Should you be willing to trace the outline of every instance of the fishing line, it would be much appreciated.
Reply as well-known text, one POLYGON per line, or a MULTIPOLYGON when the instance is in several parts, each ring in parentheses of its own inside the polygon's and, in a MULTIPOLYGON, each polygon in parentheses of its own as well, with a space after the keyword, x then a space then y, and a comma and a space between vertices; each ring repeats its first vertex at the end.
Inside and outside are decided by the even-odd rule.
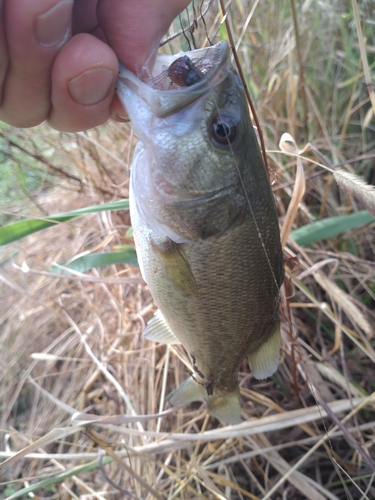
MULTIPOLYGON (((201 0, 200 6, 199 9, 200 13, 200 17, 202 20, 204 26, 205 32, 206 37, 210 46, 214 45, 213 44, 209 37, 209 36, 206 23, 204 16, 204 13, 202 12, 204 0, 201 0)), ((208 9, 211 3, 211 1, 210 1, 205 12, 207 12, 208 9)), ((198 17, 197 20, 198 22, 198 17)))
MULTIPOLYGON (((190 30, 194 25, 197 22, 201 19, 203 20, 204 26, 206 26, 204 19, 205 14, 207 13, 211 6, 214 0, 209 0, 208 4, 203 12, 202 11, 203 0, 200 9, 201 14, 193 20, 193 21, 188 27, 184 28, 160 42, 159 47, 161 47, 165 45, 171 41, 177 38, 183 34, 187 31, 191 31, 190 30)), ((210 44, 212 45, 212 44, 207 35, 207 39, 208 39, 210 44)))
MULTIPOLYGON (((227 12, 223 0, 219 0, 220 6, 224 17, 224 21, 233 55, 239 74, 244 89, 245 95, 255 120, 259 137, 263 160, 268 178, 269 176, 267 159, 264 141, 257 115, 248 90, 240 62, 236 50, 227 15, 227 12)), ((280 288, 273 270, 270 259, 268 254, 256 219, 255 214, 249 199, 245 185, 230 142, 228 140, 228 145, 236 168, 237 174, 241 184, 247 204, 248 204, 264 253, 276 287, 278 291, 280 288)), ((220 117, 220 112, 216 101, 214 97, 214 103, 220 117)))
MULTIPOLYGON (((276 278, 273 271, 269 257, 262 238, 248 194, 245 188, 244 181, 242 176, 231 145, 228 140, 228 146, 236 168, 238 176, 257 231, 270 269, 277 287, 276 278)), ((255 111, 252 104, 251 99, 249 101, 248 91, 239 62, 230 30, 230 26, 225 18, 228 35, 232 48, 235 61, 244 86, 246 95, 255 120, 258 127, 259 139, 261 143, 262 154, 264 159, 265 165, 267 166, 264 143, 263 139, 255 111)), ((345 486, 343 477, 341 476, 340 471, 345 475, 362 495, 362 499, 368 499, 367 495, 356 483, 337 461, 334 456, 334 452, 333 445, 330 438, 331 432, 329 432, 322 416, 321 420, 323 424, 330 450, 328 454, 342 482, 345 486)), ((315 400, 318 407, 320 407, 318 400, 315 392, 316 390, 311 381, 310 374, 306 373, 311 388, 311 392, 315 400)), ((222 0, 219 1, 222 8, 223 15, 227 16, 222 0)), ((220 112, 216 101, 214 99, 214 104, 220 117, 220 112)), ((362 459, 364 459, 363 450, 361 450, 362 459)), ((343 425, 341 421, 339 426, 343 425)), ((274 487, 272 491, 277 490, 274 487)), ((347 494, 351 495, 347 490, 347 494)), ((359 453, 358 448, 356 453, 359 453)))
MULTIPOLYGON (((364 495, 364 493, 361 489, 337 461, 335 457, 335 453, 331 439, 331 435, 335 429, 340 428, 342 433, 353 446, 365 462, 374 470, 373 463, 370 456, 369 458, 359 444, 355 441, 353 442, 344 424, 345 421, 349 419, 350 415, 355 415, 355 409, 352 410, 351 414, 346 416, 342 422, 333 414, 329 410, 329 408, 314 383, 313 378, 303 364, 303 355, 299 352, 297 346, 297 351, 301 360, 297 361, 293 358, 293 365, 295 366, 299 364, 301 374, 307 382, 310 389, 311 394, 314 399, 321 416, 321 420, 325 433, 325 437, 320 440, 321 444, 325 447, 328 457, 329 457, 338 476, 345 489, 347 489, 344 479, 342 476, 341 471, 345 474, 357 489, 364 495), (321 412, 320 408, 322 406, 327 415, 332 420, 335 425, 334 429, 328 430, 321 412), (324 442, 328 440, 328 445, 324 442)), ((291 329, 290 333, 291 343, 295 338, 292 329, 293 321, 292 320, 289 305, 287 308, 288 315, 287 320, 291 329)), ((362 500, 371 500, 366 496, 362 496, 362 500)), ((296 380, 297 375, 295 372, 293 375, 294 380, 296 380)), ((304 400, 300 397, 303 404, 304 404, 304 400)), ((299 390, 295 390, 296 394, 299 390)), ((312 450, 316 450, 314 446, 312 450)), ((302 465, 301 458, 300 465, 302 465)), ((291 347, 293 348, 293 343, 291 347)))
POLYGON ((223 0, 219 0, 220 6, 224 17, 224 21, 230 45, 240 78, 242 82, 247 100, 251 110, 256 125, 261 147, 261 151, 268 176, 269 174, 268 164, 264 140, 262 132, 255 108, 250 95, 237 53, 236 48, 234 41, 227 14, 226 8, 223 0))
MULTIPOLYGON (((345 470, 337 461, 334 456, 334 451, 332 443, 329 432, 326 425, 324 421, 323 414, 322 416, 320 408, 322 405, 328 415, 332 418, 327 411, 328 410, 324 407, 329 405, 323 405, 321 401, 321 397, 317 397, 317 390, 311 381, 310 375, 307 372, 306 375, 309 381, 312 395, 316 403, 319 412, 321 416, 321 420, 327 439, 328 445, 331 450, 330 459, 345 489, 347 489, 345 482, 340 472, 344 473, 351 482, 358 490, 363 496, 363 500, 370 500, 365 493, 355 482, 351 477, 345 470)), ((340 426, 338 422, 339 421, 335 421, 336 427, 339 427, 343 433, 343 436, 346 436, 340 421, 340 426)), ((349 490, 345 492, 351 497, 349 490)), ((358 454, 362 455, 361 453, 358 454)))
MULTIPOLYGON (((280 289, 279 285, 276 279, 272 265, 259 228, 254 211, 251 204, 244 181, 242 176, 231 144, 228 139, 228 144, 234 163, 237 174, 240 181, 241 185, 244 195, 252 216, 253 221, 255 225, 265 256, 275 284, 278 291, 280 289)), ((216 100, 213 96, 213 101, 220 118, 221 114, 216 100)), ((253 126, 251 122, 250 122, 251 126, 253 126)), ((222 121, 225 122, 225 120, 222 121)))
MULTIPOLYGON (((235 46, 229 23, 227 19, 225 19, 225 23, 227 30, 228 37, 230 42, 233 54, 239 74, 243 84, 246 96, 257 126, 262 153, 267 172, 268 174, 268 168, 263 137, 257 117, 246 83, 238 57, 235 46)), ((268 263, 270 269, 277 288, 278 286, 275 275, 272 268, 270 260, 261 235, 250 200, 248 196, 240 170, 234 155, 233 149, 229 140, 228 139, 228 144, 237 172, 246 200, 251 212, 252 217, 268 263)), ((334 458, 332 454, 333 449, 332 444, 329 439, 329 445, 331 449, 330 458, 333 464, 337 464, 337 467, 345 473, 363 496, 363 498, 367 498, 366 494, 359 487, 350 477, 337 462, 334 458)), ((219 0, 223 15, 226 15, 226 11, 223 0, 219 0)), ((328 438, 329 436, 323 418, 322 419, 326 435, 328 438)), ((359 452, 357 448, 357 452, 365 459, 362 448, 359 452)), ((221 115, 216 101, 214 100, 215 105, 219 115, 221 115)), ((316 402, 315 394, 311 392, 316 402)), ((308 375, 309 382, 311 383, 310 377, 308 375)), ((272 491, 277 490, 274 487, 272 491)), ((266 498, 269 498, 268 494, 266 498)), ((367 460, 368 465, 370 465, 367 460)))
MULTIPOLYGON (((259 136, 260 144, 263 158, 267 173, 269 175, 267 160, 264 141, 260 126, 254 106, 249 93, 240 62, 238 58, 237 52, 228 19, 226 17, 225 23, 229 40, 230 41, 234 59, 244 88, 246 97, 256 123, 259 136)), ((255 225, 270 269, 277 288, 278 286, 268 254, 261 236, 254 212, 252 207, 245 187, 244 182, 234 155, 232 147, 228 140, 228 145, 232 155, 243 190, 246 199, 252 215, 253 220, 255 225)), ((227 12, 223 0, 219 0, 220 6, 224 16, 227 12)), ((331 453, 329 454, 331 461, 335 460, 331 453)), ((324 426, 328 438, 329 436, 326 427, 324 426)), ((219 113, 217 103, 215 102, 216 107, 219 113)), ((330 441, 331 450, 333 451, 332 445, 330 441)), ((316 402, 317 402, 314 393, 313 395, 316 402)), ((322 417, 322 421, 324 425, 324 421, 322 417)))
MULTIPOLYGON (((189 28, 185 30, 184 28, 182 31, 182 33, 188 45, 188 51, 191 51, 191 45, 189 40, 186 34, 186 31, 188 31, 190 27, 189 28)), ((181 14, 179 14, 179 21, 182 28, 182 21, 181 14)), ((190 32, 191 34, 191 31, 190 32)))
POLYGON ((115 489, 120 492, 127 497, 137 500, 143 500, 130 491, 123 488, 118 484, 116 483, 110 478, 109 477, 105 471, 103 464, 103 456, 105 456, 105 451, 103 450, 99 450, 98 457, 98 469, 102 474, 106 482, 115 489))

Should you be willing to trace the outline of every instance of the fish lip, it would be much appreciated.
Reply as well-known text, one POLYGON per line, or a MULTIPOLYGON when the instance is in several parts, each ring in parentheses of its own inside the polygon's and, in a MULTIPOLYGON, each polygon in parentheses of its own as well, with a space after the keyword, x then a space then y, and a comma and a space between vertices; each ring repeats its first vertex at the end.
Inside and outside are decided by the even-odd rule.
MULTIPOLYGON (((214 62, 213 67, 208 72, 202 80, 188 87, 182 87, 178 89, 162 90, 153 87, 127 69, 124 65, 120 63, 120 70, 118 80, 118 93, 121 101, 121 87, 123 86, 128 88, 146 102, 154 116, 161 118, 165 117, 183 109, 191 104, 207 93, 209 89, 218 84, 226 77, 228 68, 230 62, 229 53, 229 44, 225 41, 221 41, 210 47, 172 55, 158 54, 154 67, 159 69, 160 74, 163 63, 168 66, 183 54, 195 58, 199 58, 206 57, 214 62)), ((122 104, 126 106, 126 102, 122 104)))

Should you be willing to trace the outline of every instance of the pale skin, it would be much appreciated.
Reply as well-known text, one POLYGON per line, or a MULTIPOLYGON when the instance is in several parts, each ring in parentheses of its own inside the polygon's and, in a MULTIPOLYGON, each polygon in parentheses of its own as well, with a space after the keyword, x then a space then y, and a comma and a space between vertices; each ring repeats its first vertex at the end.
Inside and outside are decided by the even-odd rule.
POLYGON ((37 125, 46 120, 57 130, 72 132, 92 128, 104 123, 110 118, 121 121, 126 118, 122 107, 115 94, 115 87, 119 67, 118 60, 122 61, 128 68, 135 72, 151 57, 155 55, 159 42, 173 20, 189 4, 189 0, 0 0, 1 21, 0 26, 0 87, 1 91, 0 120, 17 127, 29 127, 37 125))

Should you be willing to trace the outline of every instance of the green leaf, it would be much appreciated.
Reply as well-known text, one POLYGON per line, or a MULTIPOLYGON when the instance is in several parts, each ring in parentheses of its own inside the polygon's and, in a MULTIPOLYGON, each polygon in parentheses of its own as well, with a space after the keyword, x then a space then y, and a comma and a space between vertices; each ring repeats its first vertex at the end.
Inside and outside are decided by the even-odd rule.
POLYGON ((31 220, 20 221, 1 227, 0 228, 0 247, 27 236, 33 233, 63 222, 88 214, 112 210, 123 210, 129 208, 129 203, 127 199, 123 200, 97 205, 59 214, 48 216, 44 218, 30 219, 31 220))
POLYGON ((341 216, 331 217, 311 223, 291 232, 290 237, 297 243, 302 246, 304 246, 324 239, 333 237, 352 229, 358 228, 367 224, 375 221, 375 217, 367 210, 363 210, 346 216, 341 216))
MULTIPOLYGON (((36 483, 20 490, 8 497, 7 496, 7 500, 13 500, 13 499, 25 497, 27 494, 42 488, 47 488, 50 486, 66 480, 73 477, 78 477, 79 474, 85 473, 99 468, 98 459, 87 463, 67 470, 63 472, 52 477, 46 478, 40 480, 36 483)), ((110 457, 105 455, 102 460, 102 466, 110 463, 114 460, 110 457)))
POLYGON ((60 273, 69 274, 68 269, 79 272, 85 272, 93 268, 98 268, 114 264, 125 263, 138 267, 138 263, 135 248, 129 245, 124 251, 104 253, 91 253, 78 258, 67 264, 63 264, 66 269, 61 269, 57 266, 52 266, 52 272, 59 274, 60 273))

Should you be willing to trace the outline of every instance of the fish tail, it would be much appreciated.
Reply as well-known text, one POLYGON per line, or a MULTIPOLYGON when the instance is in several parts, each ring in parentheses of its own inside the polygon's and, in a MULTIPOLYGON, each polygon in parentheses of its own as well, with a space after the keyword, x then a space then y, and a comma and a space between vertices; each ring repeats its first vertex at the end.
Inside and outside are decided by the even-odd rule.
POLYGON ((222 394, 224 393, 214 390, 213 396, 207 396, 207 392, 203 385, 199 383, 192 377, 190 377, 181 384, 179 388, 175 389, 167 398, 173 406, 185 405, 194 401, 207 401, 207 409, 209 414, 226 423, 233 424, 238 424, 241 420, 241 406, 239 396, 239 389, 238 385, 233 392, 222 394))
POLYGON ((233 392, 229 393, 222 394, 218 393, 218 395, 214 389, 214 394, 208 398, 207 409, 209 414, 226 423, 233 424, 237 424, 241 422, 241 406, 239 396, 239 389, 238 385, 233 392))

